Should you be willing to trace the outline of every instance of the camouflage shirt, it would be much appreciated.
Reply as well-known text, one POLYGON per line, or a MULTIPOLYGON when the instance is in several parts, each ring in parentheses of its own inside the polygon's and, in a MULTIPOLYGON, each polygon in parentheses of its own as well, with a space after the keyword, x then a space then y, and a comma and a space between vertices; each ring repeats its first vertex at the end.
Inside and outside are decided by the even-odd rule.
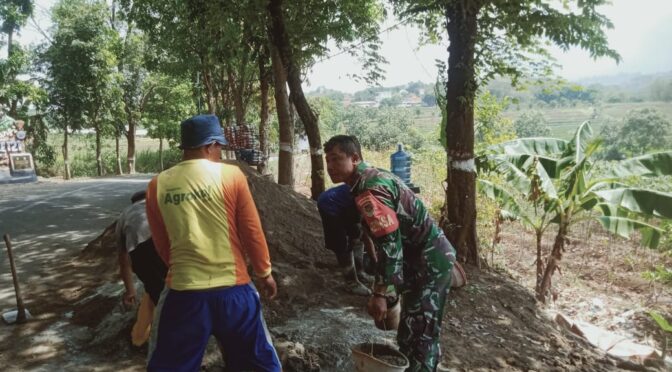
POLYGON ((357 166, 356 171, 359 178, 351 188, 358 209, 376 248, 378 259, 375 280, 378 285, 395 285, 398 290, 410 289, 430 285, 440 278, 449 277, 455 258, 455 250, 446 238, 443 232, 429 215, 422 201, 397 177, 390 172, 372 167, 363 162, 357 166))

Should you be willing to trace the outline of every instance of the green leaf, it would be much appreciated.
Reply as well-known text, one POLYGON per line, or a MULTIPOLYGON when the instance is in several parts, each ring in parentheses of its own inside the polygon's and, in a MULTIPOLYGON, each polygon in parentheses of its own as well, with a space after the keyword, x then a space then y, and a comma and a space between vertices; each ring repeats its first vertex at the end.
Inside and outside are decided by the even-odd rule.
POLYGON ((572 167, 569 172, 562 177, 565 185, 564 194, 567 199, 572 199, 573 197, 583 195, 587 190, 587 186, 585 178, 585 170, 588 158, 584 157, 572 167))
POLYGON ((625 217, 609 216, 600 216, 598 219, 604 228, 608 231, 612 233, 625 238, 629 238, 634 231, 639 230, 641 235, 641 245, 650 248, 655 248, 658 246, 663 230, 640 221, 625 217))
POLYGON ((661 329, 667 332, 672 332, 672 325, 661 315, 655 311, 651 310, 653 311, 648 311, 649 316, 656 322, 661 329))
POLYGON ((531 181, 528 176, 523 170, 518 168, 515 164, 509 162, 503 161, 497 164, 497 172, 505 176, 507 181, 512 187, 518 191, 523 194, 527 194, 530 191, 531 181))
POLYGON ((565 140, 554 138, 547 138, 537 137, 535 138, 522 138, 509 141, 498 144, 488 147, 488 151, 493 153, 511 155, 521 155, 525 154, 530 155, 534 155, 547 156, 560 154, 566 151, 568 142, 565 140))
POLYGON ((549 198, 556 199, 558 197, 556 189, 552 179, 546 171, 544 166, 540 162, 536 162, 536 167, 535 171, 537 176, 539 177, 540 183, 540 187, 549 198))
POLYGON ((619 189, 603 190, 593 192, 607 203, 621 207, 633 212, 643 214, 648 216, 672 219, 672 194, 651 190, 632 188, 617 188, 619 189))
POLYGON ((518 217, 522 214, 518 203, 515 199, 509 192, 497 185, 487 180, 478 179, 478 188, 481 193, 492 200, 498 203, 503 210, 505 209, 509 214, 518 217))
POLYGON ((583 195, 579 201, 579 207, 584 210, 588 211, 593 209, 599 203, 599 199, 592 193, 587 193, 583 195))
POLYGON ((563 153, 563 157, 567 157, 572 156, 574 159, 574 164, 579 163, 581 159, 585 157, 585 150, 589 145, 591 141, 593 134, 592 128, 589 122, 585 120, 579 127, 563 153))
POLYGON ((559 177, 560 173, 557 166, 557 159, 541 155, 529 154, 503 154, 499 155, 490 156, 489 159, 495 162, 509 162, 519 169, 525 172, 531 163, 530 159, 536 158, 543 167, 545 171, 550 177, 555 179, 559 177))
POLYGON ((521 207, 517 199, 505 189, 487 180, 478 179, 478 190, 484 195, 497 203, 500 209, 500 215, 503 220, 519 220, 524 224, 530 226, 534 226, 534 224, 529 216, 521 207))
POLYGON ((618 178, 634 176, 643 177, 651 177, 672 175, 672 151, 666 151, 668 152, 663 152, 648 154, 629 159, 616 163, 607 174, 607 177, 612 178, 618 178))

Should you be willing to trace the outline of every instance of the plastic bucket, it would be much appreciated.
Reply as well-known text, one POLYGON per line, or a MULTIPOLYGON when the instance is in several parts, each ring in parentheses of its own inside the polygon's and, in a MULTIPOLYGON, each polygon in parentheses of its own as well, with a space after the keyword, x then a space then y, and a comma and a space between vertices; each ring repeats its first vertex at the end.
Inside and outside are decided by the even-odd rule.
POLYGON ((397 330, 400 320, 400 315, 401 307, 400 302, 400 297, 397 297, 395 302, 388 302, 388 309, 386 317, 383 321, 374 321, 377 328, 381 330, 388 331, 397 330))
POLYGON ((354 346, 352 352, 353 361, 356 372, 403 372, 409 365, 408 359, 397 350, 390 346, 385 344, 369 343, 365 343, 354 346))
POLYGON ((451 288, 460 288, 467 284, 467 279, 466 274, 464 270, 461 265, 455 261, 453 269, 451 273, 451 288))

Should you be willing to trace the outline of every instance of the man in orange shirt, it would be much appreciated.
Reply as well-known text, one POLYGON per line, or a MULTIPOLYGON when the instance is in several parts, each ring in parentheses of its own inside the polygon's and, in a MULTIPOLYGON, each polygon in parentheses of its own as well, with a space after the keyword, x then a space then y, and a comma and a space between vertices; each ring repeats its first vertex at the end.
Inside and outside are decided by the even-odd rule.
POLYGON ((271 273, 271 264, 268 249, 257 211, 249 190, 246 178, 240 169, 220 162, 222 145, 226 144, 218 118, 213 115, 197 115, 181 123, 181 148, 183 152, 183 161, 153 178, 147 189, 147 216, 157 252, 169 267, 165 287, 158 302, 150 342, 148 371, 198 371, 209 335, 214 335, 224 351, 227 370, 281 371, 281 366, 262 316, 259 296, 248 275, 245 255, 249 260, 261 290, 271 299, 275 297, 278 289, 271 273))

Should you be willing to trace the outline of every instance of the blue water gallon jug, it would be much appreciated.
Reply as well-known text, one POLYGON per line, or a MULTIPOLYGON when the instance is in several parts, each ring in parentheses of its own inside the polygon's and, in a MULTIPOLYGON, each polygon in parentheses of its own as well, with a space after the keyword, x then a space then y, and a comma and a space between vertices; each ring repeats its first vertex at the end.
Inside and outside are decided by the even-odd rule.
POLYGON ((408 153, 403 150, 403 146, 400 142, 397 146, 397 151, 391 155, 391 169, 392 173, 399 177, 403 182, 407 185, 411 183, 411 157, 408 153))

